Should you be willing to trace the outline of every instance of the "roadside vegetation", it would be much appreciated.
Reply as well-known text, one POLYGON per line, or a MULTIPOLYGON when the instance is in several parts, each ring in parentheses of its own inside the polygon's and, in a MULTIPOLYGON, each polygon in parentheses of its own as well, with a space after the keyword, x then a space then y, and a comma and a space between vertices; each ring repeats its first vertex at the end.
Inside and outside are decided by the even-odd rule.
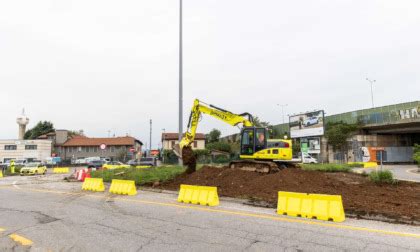
POLYGON ((392 172, 388 170, 383 170, 385 171, 374 171, 369 174, 369 179, 373 182, 377 183, 378 184, 394 184, 398 182, 393 178, 393 176, 392 172))
MULTIPOLYGON (((91 176, 97 178, 103 178, 105 182, 110 182, 114 179, 131 180, 135 181, 136 185, 143 185, 158 182, 163 182, 173 178, 185 171, 185 168, 181 166, 169 165, 168 166, 156 167, 141 169, 136 168, 122 169, 105 170, 95 171, 91 172, 91 176)), ((197 169, 201 168, 200 165, 197 169)))
POLYGON ((303 170, 312 171, 332 172, 350 172, 352 168, 359 167, 363 167, 363 165, 357 164, 302 164, 301 166, 303 170))
POLYGON ((414 146, 413 159, 417 164, 419 169, 418 170, 420 173, 420 146, 419 144, 415 144, 414 146))

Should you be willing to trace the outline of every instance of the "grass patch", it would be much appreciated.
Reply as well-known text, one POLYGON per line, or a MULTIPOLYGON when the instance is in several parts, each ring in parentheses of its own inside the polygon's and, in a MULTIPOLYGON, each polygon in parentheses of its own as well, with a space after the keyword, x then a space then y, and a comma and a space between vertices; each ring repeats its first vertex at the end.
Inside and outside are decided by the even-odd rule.
POLYGON ((395 184, 396 182, 396 180, 394 180, 392 172, 388 170, 384 170, 386 171, 374 171, 369 174, 369 178, 371 181, 379 184, 383 183, 390 184, 395 184))
POLYGON ((330 172, 347 172, 351 171, 351 169, 355 167, 355 166, 347 164, 302 164, 301 166, 303 170, 315 171, 330 172))
POLYGON ((137 185, 142 185, 155 182, 163 182, 173 178, 185 171, 185 168, 181 166, 164 166, 160 167, 155 167, 143 169, 133 168, 123 169, 105 170, 95 171, 91 172, 91 176, 97 178, 103 178, 105 182, 110 182, 114 179, 130 180, 134 180, 137 185))

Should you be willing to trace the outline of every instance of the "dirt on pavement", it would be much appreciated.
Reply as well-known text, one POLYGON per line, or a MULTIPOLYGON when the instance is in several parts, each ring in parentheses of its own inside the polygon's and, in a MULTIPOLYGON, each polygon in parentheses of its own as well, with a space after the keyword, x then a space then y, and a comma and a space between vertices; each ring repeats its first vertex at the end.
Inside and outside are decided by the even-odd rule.
POLYGON ((368 178, 359 174, 338 172, 339 173, 331 173, 315 171, 306 171, 299 168, 289 168, 273 174, 267 174, 231 169, 227 167, 218 168, 218 167, 205 166, 193 174, 182 174, 171 181, 167 181, 160 186, 164 189, 178 190, 180 184, 211 186, 217 186, 220 196, 240 198, 268 202, 271 207, 276 205, 278 191, 286 191, 308 193, 331 194, 342 195, 344 207, 347 214, 355 214, 361 216, 380 216, 407 223, 420 223, 420 184, 400 181, 396 184, 376 184, 368 180, 368 178))

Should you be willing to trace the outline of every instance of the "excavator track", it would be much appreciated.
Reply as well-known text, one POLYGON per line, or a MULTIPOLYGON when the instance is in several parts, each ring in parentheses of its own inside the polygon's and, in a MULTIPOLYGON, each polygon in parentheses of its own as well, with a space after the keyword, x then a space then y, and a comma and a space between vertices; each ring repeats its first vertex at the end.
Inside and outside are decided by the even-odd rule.
POLYGON ((237 169, 247 171, 263 173, 274 173, 280 171, 279 167, 275 162, 271 161, 250 160, 236 160, 230 162, 229 167, 233 169, 237 169))

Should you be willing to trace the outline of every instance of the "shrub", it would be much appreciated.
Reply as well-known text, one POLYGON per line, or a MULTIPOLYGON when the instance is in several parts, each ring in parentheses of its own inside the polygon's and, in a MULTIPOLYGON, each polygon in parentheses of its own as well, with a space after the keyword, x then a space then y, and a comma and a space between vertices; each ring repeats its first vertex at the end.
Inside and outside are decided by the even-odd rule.
POLYGON ((303 164, 302 167, 303 170, 321 171, 326 172, 349 172, 352 168, 353 167, 347 164, 303 164))
POLYGON ((351 163, 347 164, 348 167, 355 168, 363 168, 364 166, 364 164, 360 162, 356 162, 358 163, 351 163))
POLYGON ((414 146, 414 151, 413 158, 415 162, 417 162, 419 169, 420 167, 420 145, 416 144, 414 146))
POLYGON ((90 172, 92 177, 103 178, 104 182, 110 182, 114 179, 134 180, 137 185, 142 185, 155 182, 163 182, 173 178, 185 171, 185 168, 180 166, 165 166, 161 167, 154 167, 146 169, 128 168, 129 169, 102 170, 90 172))
POLYGON ((384 170, 386 171, 374 171, 369 174, 369 179, 373 182, 378 183, 382 183, 393 184, 397 182, 394 180, 392 172, 388 170, 384 170))
POLYGON ((215 156, 213 160, 214 163, 228 163, 230 160, 230 158, 226 156, 222 155, 218 155, 220 156, 215 156))

